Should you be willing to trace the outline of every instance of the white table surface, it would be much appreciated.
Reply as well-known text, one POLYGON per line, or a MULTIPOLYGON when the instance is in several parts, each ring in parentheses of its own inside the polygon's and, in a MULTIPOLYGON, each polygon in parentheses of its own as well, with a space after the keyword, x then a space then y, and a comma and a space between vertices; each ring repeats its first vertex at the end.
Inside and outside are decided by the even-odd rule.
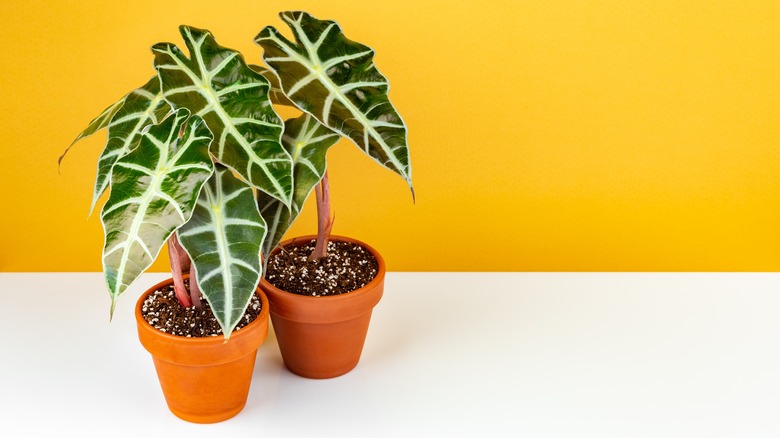
POLYGON ((361 362, 350 374, 331 380, 308 380, 292 374, 283 367, 273 332, 259 350, 247 407, 233 419, 213 425, 194 425, 178 419, 167 410, 150 357, 137 340, 132 308, 139 294, 166 274, 146 274, 121 298, 112 324, 108 320, 108 297, 101 274, 0 274, 0 352, 0 436, 87 436, 286 437, 421 436, 626 437, 780 437, 780 274, 489 273, 388 273, 384 297, 375 310, 361 362))

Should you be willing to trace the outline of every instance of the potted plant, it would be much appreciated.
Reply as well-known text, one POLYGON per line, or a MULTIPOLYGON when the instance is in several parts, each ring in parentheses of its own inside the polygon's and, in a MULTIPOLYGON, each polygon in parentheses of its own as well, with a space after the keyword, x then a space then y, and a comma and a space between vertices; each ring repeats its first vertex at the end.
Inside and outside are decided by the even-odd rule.
POLYGON ((244 408, 257 349, 267 335, 269 304, 258 286, 262 270, 260 255, 268 229, 257 207, 253 191, 260 191, 288 206, 292 197, 292 158, 279 142, 284 126, 269 102, 269 82, 246 64, 239 52, 220 46, 208 31, 182 25, 180 31, 189 50, 189 57, 169 42, 153 45, 155 76, 142 87, 131 92, 101 113, 73 143, 106 127, 109 137, 99 159, 92 208, 110 185, 110 194, 100 214, 105 233, 102 262, 113 314, 117 298, 150 266, 167 240, 174 278, 149 289, 139 300, 135 310, 140 341, 152 355, 170 411, 180 417, 193 422, 217 422, 231 417, 244 408), (210 307, 222 336, 195 337, 198 333, 171 334, 177 318, 184 321, 182 331, 205 323, 198 318, 175 313, 182 311, 200 314, 210 307), (171 287, 175 299, 166 295, 159 299, 168 302, 172 315, 162 316, 162 307, 149 300, 165 287, 171 287), (252 317, 250 310, 258 311, 253 322, 236 331, 252 317))
MULTIPOLYGON (((262 288, 274 292, 272 305, 258 287, 263 271, 260 254, 267 260, 297 215, 312 189, 317 185, 319 220, 316 259, 326 254, 331 223, 324 153, 343 135, 353 140, 372 158, 402 176, 412 187, 405 126, 387 98, 387 83, 371 62, 373 50, 345 38, 335 22, 318 20, 303 12, 284 12, 281 16, 293 28, 298 44, 292 43, 267 26, 255 40, 266 49, 264 59, 273 70, 246 64, 240 53, 218 45, 209 31, 186 26, 179 27, 190 56, 169 42, 153 45, 155 77, 102 112, 70 145, 106 127, 109 138, 99 159, 91 209, 110 185, 110 195, 100 214, 105 233, 103 264, 113 313, 117 298, 149 267, 167 241, 173 278, 149 289, 135 306, 141 343, 152 353, 169 408, 178 416, 195 422, 215 422, 238 414, 246 400, 255 351, 266 335, 268 311, 273 309, 280 345, 298 329, 285 330, 281 321, 301 306, 293 295, 263 283, 262 288), (164 288, 172 288, 180 309, 200 306, 202 301, 210 305, 226 342, 177 336, 153 328, 141 314, 149 297, 164 288), (263 307, 255 322, 236 332, 232 331, 243 319, 255 292, 263 307), (304 110, 301 116, 282 123, 270 102, 304 110), (228 408, 206 406, 216 393, 235 386, 228 408), (224 369, 205 376, 206 363, 217 362, 224 369), (250 370, 237 372, 231 361, 238 356, 250 370), (240 373, 247 383, 226 385, 228 377, 240 373), (184 375, 167 377, 167 368, 185 368, 184 375), (196 349, 183 354, 181 343, 196 349)), ((353 350, 354 364, 310 376, 327 378, 350 370, 358 361, 371 309, 381 297, 384 272, 382 257, 367 245, 360 244, 374 255, 377 273, 367 286, 350 294, 306 301, 305 307, 319 307, 326 320, 344 319, 343 310, 323 312, 328 302, 354 313, 358 302, 369 306, 346 318, 362 321, 350 331, 358 346, 335 345, 335 350, 353 350)), ((294 371, 306 375, 306 370, 296 370, 286 346, 281 346, 285 361, 294 371)), ((303 321, 321 333, 329 332, 318 319, 303 321)), ((314 358, 331 357, 334 351, 325 351, 314 358)))
POLYGON ((281 35, 274 27, 268 26, 257 35, 255 42, 264 49, 263 58, 273 74, 280 103, 291 103, 303 112, 302 116, 286 121, 282 143, 293 159, 293 194, 291 208, 266 193, 258 192, 258 206, 269 227, 269 235, 264 244, 263 255, 269 267, 261 284, 271 303, 271 317, 285 365, 296 374, 312 378, 327 378, 339 376, 353 369, 359 361, 373 308, 382 297, 385 268, 381 255, 369 245, 351 238, 330 235, 333 222, 331 217, 326 152, 342 137, 348 138, 375 161, 398 174, 408 183, 414 198, 406 126, 388 98, 389 83, 373 64, 373 49, 346 38, 336 22, 318 20, 304 12, 283 12, 280 16, 293 32, 294 42, 281 35), (278 244, 300 211, 311 190, 315 191, 318 214, 318 233, 278 244))

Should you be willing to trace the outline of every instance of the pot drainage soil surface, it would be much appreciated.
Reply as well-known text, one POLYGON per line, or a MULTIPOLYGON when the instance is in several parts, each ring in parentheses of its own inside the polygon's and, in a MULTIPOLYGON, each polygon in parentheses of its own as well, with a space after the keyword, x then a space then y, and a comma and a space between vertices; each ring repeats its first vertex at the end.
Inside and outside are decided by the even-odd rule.
POLYGON ((330 241, 328 245, 328 255, 320 259, 311 261, 307 260, 315 246, 315 239, 309 243, 302 245, 288 245, 270 257, 265 278, 272 285, 282 290, 300 295, 319 296, 338 295, 356 290, 368 284, 378 274, 378 263, 371 253, 359 245, 348 242, 330 241))
MULTIPOLYGON (((175 296, 173 286, 171 285, 154 292, 149 295, 142 305, 142 316, 153 327, 163 332, 184 337, 198 337, 221 336, 222 330, 205 298, 201 299, 202 309, 196 309, 195 307, 185 308, 181 306, 175 296)), ((234 331, 239 330, 253 321, 261 312, 261 300, 257 294, 253 294, 247 310, 234 331)), ((189 280, 185 280, 185 285, 189 290, 189 280)))

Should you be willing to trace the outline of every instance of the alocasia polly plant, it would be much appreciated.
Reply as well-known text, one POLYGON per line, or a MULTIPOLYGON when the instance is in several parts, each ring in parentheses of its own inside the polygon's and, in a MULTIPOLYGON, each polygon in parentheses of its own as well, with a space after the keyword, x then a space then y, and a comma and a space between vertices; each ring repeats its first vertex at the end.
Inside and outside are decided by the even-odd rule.
POLYGON ((254 39, 264 50, 263 59, 279 78, 281 91, 304 114, 299 120, 287 121, 283 140, 294 161, 295 185, 292 209, 288 214, 287 209, 260 193, 261 213, 272 224, 269 240, 263 247, 266 256, 277 244, 300 210, 309 193, 319 182, 323 181, 318 191, 318 237, 314 257, 325 255, 328 232, 332 223, 330 219, 325 154, 336 139, 330 136, 333 132, 350 139, 362 150, 381 165, 399 174, 408 184, 414 196, 406 126, 388 98, 389 83, 373 63, 374 51, 365 45, 347 39, 336 22, 316 19, 306 12, 281 12, 280 17, 292 30, 295 42, 290 41, 272 26, 265 27, 254 39))
POLYGON ((319 256, 323 255, 332 220, 329 211, 326 153, 342 136, 350 139, 371 158, 401 176, 412 187, 406 127, 387 97, 389 85, 373 64, 373 49, 347 39, 335 22, 318 20, 304 12, 285 12, 280 15, 293 31, 295 42, 290 41, 269 25, 254 39, 264 50, 263 58, 269 68, 246 64, 241 53, 218 45, 211 32, 187 26, 179 27, 189 54, 168 42, 153 45, 155 77, 100 113, 68 148, 105 127, 109 137, 98 161, 92 208, 109 186, 111 191, 101 213, 105 234, 103 265, 113 311, 117 298, 153 263, 164 243, 168 242, 176 294, 182 306, 198 305, 201 292, 208 301, 227 339, 241 318, 262 275, 262 259, 268 256, 298 215, 311 191, 317 186, 319 256), (296 107, 304 113, 283 123, 271 103, 296 107), (191 272, 191 290, 185 289, 181 271, 191 272))
POLYGON ((227 339, 247 306, 261 276, 260 250, 266 234, 266 225, 254 201, 254 190, 261 191, 283 205, 290 205, 293 190, 291 157, 281 145, 282 122, 272 108, 268 97, 271 84, 262 75, 247 66, 238 52, 219 46, 210 32, 182 25, 181 33, 190 54, 186 57, 174 44, 162 43, 153 46, 155 75, 145 86, 131 92, 100 115, 77 137, 77 141, 106 127, 109 139, 98 163, 93 205, 110 183, 110 194, 101 214, 105 233, 103 263, 106 281, 112 300, 112 313, 117 299, 153 262, 165 242, 169 240, 177 296, 183 305, 198 304, 200 299, 192 299, 181 281, 181 267, 191 261, 193 278, 192 296, 201 293, 208 301, 227 339))

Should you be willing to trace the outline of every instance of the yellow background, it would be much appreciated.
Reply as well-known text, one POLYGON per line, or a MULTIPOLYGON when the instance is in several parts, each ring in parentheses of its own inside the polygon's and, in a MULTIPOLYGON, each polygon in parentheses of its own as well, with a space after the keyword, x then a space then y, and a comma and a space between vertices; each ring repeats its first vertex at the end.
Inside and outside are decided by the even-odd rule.
MULTIPOLYGON (((221 44, 241 50, 249 62, 260 63, 261 50, 251 40, 268 23, 287 31, 275 12, 288 9, 306 9, 318 18, 337 19, 349 37, 375 48, 377 66, 391 80, 391 99, 408 124, 417 202, 414 206, 403 180, 365 157, 352 145, 343 141, 329 155, 336 232, 369 241, 383 253, 391 270, 541 270, 545 271, 634 270, 780 270, 780 1, 657 0, 529 1, 340 0, 318 1, 70 1, 4 0, 0 3, 0 91, 0 188, 0 271, 100 271, 101 228, 97 215, 87 219, 96 160, 106 136, 101 134, 76 146, 57 175, 56 158, 95 114, 153 75, 150 45, 161 40, 182 44, 176 28, 181 23, 210 29, 221 44)), ((291 231, 292 236, 316 230, 312 203, 291 231)), ((156 269, 167 267, 163 256, 156 269)))

